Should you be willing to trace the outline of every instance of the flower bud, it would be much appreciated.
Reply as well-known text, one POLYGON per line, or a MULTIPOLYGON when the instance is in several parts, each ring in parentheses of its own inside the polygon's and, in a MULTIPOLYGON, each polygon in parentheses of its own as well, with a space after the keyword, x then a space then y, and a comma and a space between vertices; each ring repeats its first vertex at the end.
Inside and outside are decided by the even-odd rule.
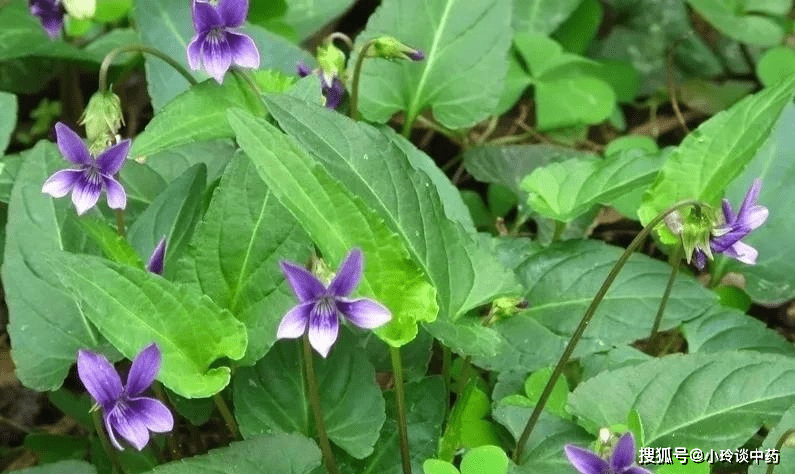
POLYGON ((85 125, 86 131, 86 135, 89 145, 89 150, 93 153, 103 150, 115 141, 116 134, 123 123, 123 118, 120 101, 119 97, 115 95, 111 90, 104 92, 97 92, 91 97, 80 121, 81 125, 85 125))
POLYGON ((369 49, 368 56, 378 57, 391 60, 399 60, 399 59, 415 61, 421 61, 426 57, 422 51, 412 48, 402 43, 393 37, 386 36, 382 36, 374 39, 369 49))
POLYGON ((700 250, 705 256, 711 260, 713 258, 710 246, 710 240, 712 231, 716 224, 716 217, 713 210, 696 206, 692 208, 687 216, 682 219, 681 224, 681 235, 686 262, 690 263, 696 250, 700 250))
POLYGON ((345 54, 329 40, 317 48, 317 60, 320 66, 321 73, 321 77, 326 86, 330 87, 334 79, 342 76, 345 70, 346 58, 345 54))

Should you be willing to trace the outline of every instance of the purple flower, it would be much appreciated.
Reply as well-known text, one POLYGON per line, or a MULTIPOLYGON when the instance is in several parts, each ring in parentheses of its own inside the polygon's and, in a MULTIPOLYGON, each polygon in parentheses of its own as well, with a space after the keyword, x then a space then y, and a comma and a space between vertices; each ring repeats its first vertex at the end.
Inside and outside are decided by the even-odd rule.
POLYGON ((652 474, 648 470, 634 465, 635 463, 635 442, 632 433, 628 432, 619 439, 615 448, 608 460, 603 459, 593 452, 584 449, 571 444, 565 445, 564 450, 569 461, 577 471, 583 474, 652 474))
MULTIPOLYGON (((321 80, 321 93, 326 99, 325 106, 330 109, 336 109, 341 103, 345 94, 345 87, 341 80, 335 75, 329 78, 326 74, 319 73, 321 80)), ((302 62, 300 62, 296 65, 297 73, 302 78, 314 73, 307 65, 302 62)))
POLYGON ((167 432, 173 429, 173 417, 165 405, 158 400, 140 396, 154 381, 160 367, 161 355, 157 345, 153 343, 142 350, 133 362, 128 376, 126 386, 122 386, 120 377, 108 360, 102 355, 86 350, 79 350, 77 365, 79 377, 89 393, 102 409, 104 422, 109 438, 117 449, 123 450, 116 437, 117 433, 140 451, 149 442, 149 431, 160 433, 167 432))
MULTIPOLYGON (((712 252, 722 253, 741 262, 748 264, 755 264, 758 256, 758 250, 740 241, 752 231, 761 226, 766 220, 768 216, 768 208, 755 204, 762 186, 761 179, 757 178, 752 184, 745 196, 736 216, 733 213, 732 207, 728 200, 723 199, 722 204, 724 223, 713 230, 710 245, 712 252)), ((695 253, 695 265, 700 269, 704 268, 707 257, 705 252, 701 249, 697 249, 695 253)))
POLYGON ((62 29, 65 15, 65 10, 60 0, 29 0, 29 9, 32 15, 38 17, 49 37, 54 39, 59 35, 62 29))
POLYGON ((196 33, 187 48, 187 59, 192 70, 197 70, 201 67, 220 84, 224 75, 232 63, 245 68, 258 68, 260 63, 260 56, 257 47, 251 38, 244 34, 234 32, 230 29, 240 27, 246 19, 249 5, 248 0, 220 0, 217 5, 203 1, 193 0, 192 8, 194 25, 196 33))
POLYGON ((126 205, 126 192, 120 183, 113 177, 123 166, 130 148, 130 140, 126 139, 106 149, 94 159, 88 149, 79 136, 64 124, 60 122, 55 125, 56 138, 58 146, 65 159, 78 166, 78 169, 68 169, 59 171, 54 174, 43 184, 42 191, 56 198, 63 197, 71 191, 72 200, 79 216, 96 204, 102 191, 106 190, 108 207, 115 209, 124 209, 126 205))
POLYGON ((154 249, 152 254, 149 259, 146 267, 147 271, 158 275, 162 275, 163 271, 164 261, 166 246, 166 236, 163 236, 154 249))
POLYGON ((280 262, 282 271, 292 287, 299 303, 288 312, 282 319, 277 332, 277 339, 302 337, 308 326, 308 341, 318 353, 325 358, 338 335, 340 316, 344 316, 351 323, 361 328, 372 329, 380 326, 391 320, 391 314, 388 309, 373 300, 365 298, 352 300, 347 297, 359 283, 363 269, 363 256, 360 249, 352 249, 341 265, 339 271, 327 287, 315 276, 303 267, 287 261, 280 262))

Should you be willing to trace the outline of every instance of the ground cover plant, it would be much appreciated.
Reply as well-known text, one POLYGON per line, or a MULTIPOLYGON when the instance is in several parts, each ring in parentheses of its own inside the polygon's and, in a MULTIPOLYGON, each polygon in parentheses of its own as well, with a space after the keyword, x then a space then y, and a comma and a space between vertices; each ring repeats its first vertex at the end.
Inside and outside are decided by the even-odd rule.
POLYGON ((391 474, 680 474, 795 474, 795 238, 795 103, 795 59, 792 0, 217 0, 0 0, 0 307, 0 469, 31 474, 391 474))

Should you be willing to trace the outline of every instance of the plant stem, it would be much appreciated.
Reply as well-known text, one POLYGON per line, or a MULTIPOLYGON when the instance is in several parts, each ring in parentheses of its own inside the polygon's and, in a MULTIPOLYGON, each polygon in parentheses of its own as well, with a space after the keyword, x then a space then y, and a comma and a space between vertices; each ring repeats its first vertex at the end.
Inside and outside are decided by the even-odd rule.
MULTIPOLYGON (((774 449, 780 453, 783 446, 792 435, 795 434, 795 429, 786 430, 778 440, 774 449)), ((766 474, 773 474, 774 469, 777 464, 771 463, 767 466, 766 474)))
POLYGON ((226 402, 220 394, 221 393, 216 393, 213 397, 214 402, 220 413, 233 439, 239 440, 240 438, 239 432, 237 428, 237 425, 231 412, 226 402))
POLYGON ((566 223, 561 221, 555 220, 554 226, 554 232, 552 238, 552 242, 556 242, 560 241, 563 234, 566 228, 566 223))
MULTIPOLYGON (((166 442, 169 453, 169 458, 172 460, 179 460, 182 456, 177 441, 174 434, 174 429, 170 433, 165 433, 166 442)), ((159 381, 155 381, 152 388, 157 398, 168 408, 173 412, 174 411, 170 404, 163 387, 159 381)))
POLYGON ((108 436, 104 429, 102 419, 101 421, 99 410, 94 410, 91 414, 92 421, 101 444, 113 467, 114 474, 120 470, 123 474, 128 474, 124 467, 119 461, 115 451, 108 441, 108 436))
POLYGON ((714 264, 711 269, 710 278, 707 286, 711 289, 716 287, 722 280, 726 273, 725 268, 728 262, 728 261, 725 257, 721 255, 717 255, 713 262, 714 264))
POLYGON ((450 406, 450 393, 452 389, 451 384, 451 375, 452 355, 450 350, 446 345, 442 344, 442 376, 445 388, 445 411, 443 419, 446 419, 450 406))
POLYGON ((354 69, 351 88, 351 95, 349 107, 349 115, 352 119, 357 120, 359 119, 358 105, 359 93, 359 85, 362 67, 364 59, 365 59, 370 48, 374 43, 376 39, 370 39, 364 43, 360 52, 357 57, 354 69))
POLYGON ((400 348, 390 347, 391 362, 395 379, 395 393, 397 405, 398 425, 403 474, 412 474, 410 455, 408 441, 405 394, 405 388, 403 376, 403 369, 400 352, 400 348))
POLYGON ((124 213, 124 209, 117 209, 115 212, 116 218, 116 222, 117 232, 120 237, 124 238, 126 233, 125 224, 124 213))
POLYGON ((657 333, 660 327, 663 315, 676 278, 681 261, 683 252, 683 246, 678 245, 670 257, 671 273, 661 300, 650 334, 650 342, 657 333))
POLYGON ((618 274, 638 246, 655 227, 662 222, 667 215, 683 207, 690 206, 706 206, 702 202, 695 200, 686 200, 676 204, 654 217, 633 240, 610 271, 597 293, 586 310, 580 322, 571 337, 551 375, 518 441, 513 456, 513 461, 517 464, 521 464, 521 455, 525 445, 545 405, 548 400, 557 381, 562 374, 563 370, 599 305, 618 274))
POLYGON ((156 48, 141 44, 129 44, 121 46, 110 51, 105 57, 100 67, 99 78, 99 92, 104 92, 108 90, 108 84, 107 79, 108 71, 114 59, 120 54, 127 52, 137 52, 149 54, 158 58, 165 62, 179 73, 193 86, 198 83, 188 70, 180 63, 156 48))
POLYGON ((339 474, 329 440, 326 428, 321 404, 318 384, 313 364, 313 356, 308 337, 308 332, 305 332, 302 339, 303 355, 307 387, 307 397, 313 413, 320 446, 323 456, 323 460, 326 471, 330 474, 339 474))

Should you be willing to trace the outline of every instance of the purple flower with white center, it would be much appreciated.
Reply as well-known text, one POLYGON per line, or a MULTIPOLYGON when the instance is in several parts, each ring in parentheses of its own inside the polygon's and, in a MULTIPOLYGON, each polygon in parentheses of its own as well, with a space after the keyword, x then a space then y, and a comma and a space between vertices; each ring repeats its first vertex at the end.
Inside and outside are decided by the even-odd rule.
POLYGON ((29 9, 32 15, 38 17, 49 37, 54 39, 59 35, 63 27, 65 13, 65 9, 60 0, 29 0, 29 9))
POLYGON ((314 349, 325 358, 338 336, 340 316, 344 317, 353 324, 364 329, 375 329, 391 320, 391 311, 371 299, 363 298, 352 300, 347 298, 361 280, 363 268, 363 256, 361 250, 354 249, 349 252, 336 275, 327 286, 305 268, 287 261, 280 261, 282 271, 292 287, 299 303, 288 312, 282 319, 277 332, 277 339, 301 337, 308 328, 308 339, 314 349))
POLYGON ((108 207, 115 209, 124 209, 126 205, 126 192, 120 183, 113 177, 122 167, 127 157, 130 147, 130 140, 126 139, 106 149, 94 159, 85 144, 78 135, 64 124, 60 122, 55 125, 56 139, 59 148, 65 159, 78 166, 78 169, 69 169, 58 171, 45 181, 41 191, 56 198, 63 197, 71 191, 72 201, 80 216, 96 204, 102 191, 106 191, 108 207))
MULTIPOLYGON (((722 253, 741 262, 748 264, 755 264, 758 256, 758 250, 740 241, 749 234, 749 233, 762 225, 767 219, 769 212, 767 208, 756 203, 762 184, 761 179, 756 178, 748 190, 735 217, 732 207, 728 200, 723 199, 722 208, 724 223, 713 230, 710 245, 712 252, 722 253)), ((695 253, 695 264, 699 269, 703 269, 707 258, 705 252, 701 249, 697 249, 695 253)))
POLYGON ((607 460, 601 458, 595 453, 576 446, 571 444, 565 445, 564 450, 569 461, 577 471, 583 474, 651 474, 650 471, 635 465, 635 441, 633 435, 628 432, 619 439, 613 452, 607 460))
POLYGON ((115 436, 120 435, 140 451, 149 442, 149 431, 160 433, 171 431, 173 427, 173 416, 165 405, 157 399, 140 396, 154 381, 160 367, 161 354, 156 344, 152 343, 141 351, 133 362, 128 376, 126 386, 122 386, 120 377, 109 361, 102 355, 86 350, 79 350, 77 365, 79 378, 98 405, 102 408, 105 427, 111 441, 116 448, 123 449, 115 436))
MULTIPOLYGON (((321 93, 326 99, 325 106, 330 109, 336 109, 341 103, 345 94, 345 87, 341 80, 336 76, 334 76, 329 79, 326 74, 319 74, 321 81, 321 93)), ((297 65, 297 73, 301 78, 308 76, 314 72, 305 64, 300 61, 297 65)))
POLYGON ((152 254, 149 259, 146 267, 147 271, 158 275, 162 275, 164 266, 164 262, 166 247, 166 236, 163 236, 154 249, 152 254))
POLYGON ((220 0, 217 5, 203 1, 193 0, 192 8, 194 25, 196 33, 187 47, 187 58, 192 71, 202 68, 220 84, 223 80, 223 76, 233 63, 243 68, 258 68, 260 64, 260 57, 258 49, 252 39, 246 35, 231 30, 241 26, 247 17, 249 5, 248 0, 220 0))

